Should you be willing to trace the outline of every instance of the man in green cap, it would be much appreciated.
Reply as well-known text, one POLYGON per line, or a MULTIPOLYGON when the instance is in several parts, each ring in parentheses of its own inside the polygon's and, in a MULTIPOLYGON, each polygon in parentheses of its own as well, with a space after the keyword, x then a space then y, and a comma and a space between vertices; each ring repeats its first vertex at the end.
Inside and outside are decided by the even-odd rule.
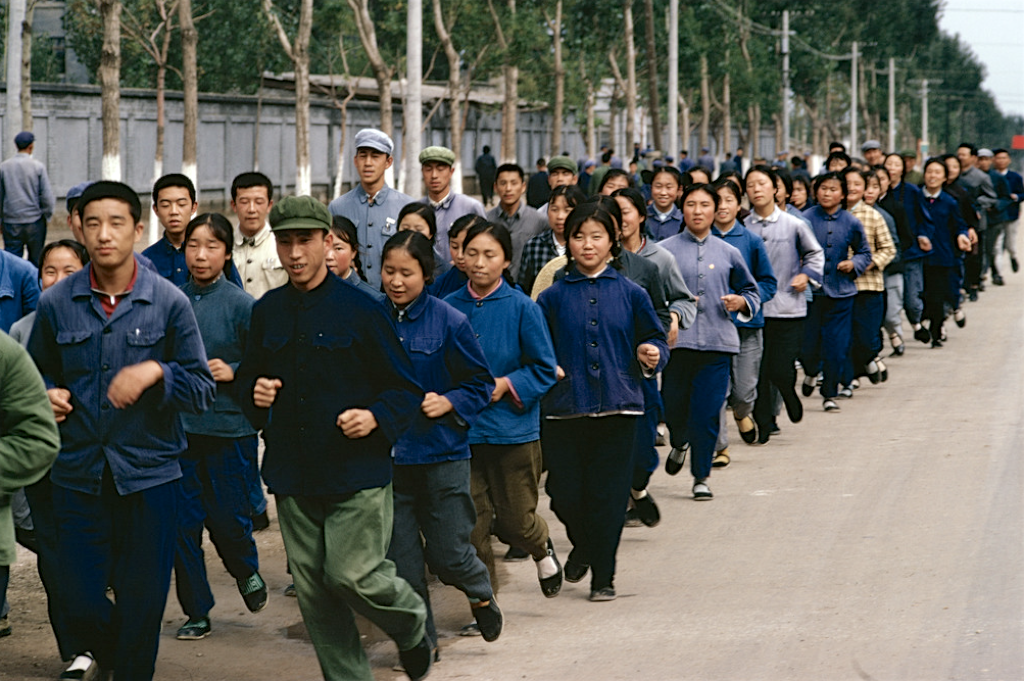
POLYGON ((326 680, 373 680, 373 675, 361 644, 353 613, 358 611, 395 640, 407 675, 416 680, 428 673, 432 654, 425 635, 425 604, 408 583, 396 576, 395 564, 385 558, 392 534, 391 447, 417 414, 424 393, 415 382, 412 365, 395 334, 384 308, 375 300, 328 272, 326 257, 333 245, 328 208, 310 196, 284 198, 271 209, 269 220, 277 242, 277 252, 291 284, 268 292, 254 306, 247 347, 235 381, 244 395, 243 409, 253 426, 263 429, 266 445, 262 473, 269 489, 276 495, 279 521, 302 613, 326 680))
POLYGON ((422 201, 434 207, 437 226, 435 242, 435 252, 445 261, 449 261, 448 230, 457 219, 468 214, 475 214, 485 218, 485 211, 482 203, 464 194, 457 193, 451 189, 451 180, 454 174, 456 155, 452 150, 441 146, 431 146, 422 150, 419 156, 424 184, 427 189, 427 195, 422 201))

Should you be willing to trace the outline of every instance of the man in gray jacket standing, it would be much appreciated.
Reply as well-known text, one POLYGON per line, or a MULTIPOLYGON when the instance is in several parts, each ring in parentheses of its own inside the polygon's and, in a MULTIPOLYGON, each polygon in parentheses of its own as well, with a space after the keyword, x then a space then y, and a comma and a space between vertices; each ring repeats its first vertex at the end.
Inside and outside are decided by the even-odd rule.
POLYGON ((38 267, 40 255, 46 239, 46 225, 54 210, 55 201, 45 167, 41 162, 32 158, 35 139, 33 133, 24 130, 14 137, 18 152, 14 156, 0 164, 0 218, 5 250, 22 258, 24 248, 28 248, 28 259, 38 267))

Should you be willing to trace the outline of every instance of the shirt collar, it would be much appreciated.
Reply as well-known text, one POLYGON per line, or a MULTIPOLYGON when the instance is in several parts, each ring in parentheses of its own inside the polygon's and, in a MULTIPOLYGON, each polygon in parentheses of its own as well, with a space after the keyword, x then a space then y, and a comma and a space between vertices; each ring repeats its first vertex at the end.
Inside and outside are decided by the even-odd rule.
POLYGON ((930 199, 935 199, 939 197, 941 193, 941 189, 937 192, 933 194, 929 193, 927 189, 922 188, 922 191, 925 198, 930 199))
POLYGON ((501 277, 495 287, 483 295, 478 295, 472 287, 471 282, 467 282, 466 288, 473 300, 480 301, 491 296, 501 289, 505 281, 504 277, 501 277))
POLYGON ((449 190, 448 194, 440 200, 436 202, 428 198, 430 196, 425 197, 425 201, 434 209, 448 209, 454 197, 454 192, 449 190))
POLYGON ((425 309, 427 304, 425 300, 429 295, 425 288, 419 296, 404 308, 400 309, 389 299, 388 300, 392 312, 393 318, 400 322, 406 319, 410 321, 414 321, 420 317, 425 309))
POLYGON ((261 245, 272 233, 269 223, 265 223, 263 227, 252 237, 247 237, 239 230, 235 237, 235 245, 239 246, 243 246, 247 245, 253 247, 261 245))
POLYGON ((357 188, 357 195, 361 203, 366 203, 372 206, 379 205, 384 202, 387 198, 388 193, 390 189, 386 183, 372 197, 368 194, 362 184, 359 184, 357 188))
POLYGON ((712 235, 714 228, 713 226, 712 229, 704 239, 698 239, 691 231, 687 225, 684 229, 683 233, 687 238, 693 242, 700 244, 705 244, 712 235))
POLYGON ((782 212, 779 207, 775 205, 772 212, 769 216, 763 218, 755 211, 751 211, 751 212, 747 219, 754 223, 762 223, 773 224, 777 222, 782 212))
POLYGON ((510 221, 514 219, 518 219, 520 217, 525 206, 525 201, 521 198, 518 206, 516 210, 511 214, 506 213, 504 209, 499 205, 500 214, 503 219, 510 221))
POLYGON ((742 226, 737 219, 734 222, 728 232, 724 232, 719 229, 717 225, 712 227, 712 233, 716 236, 723 238, 731 236, 738 236, 742 235, 742 226))
POLYGON ((617 279, 619 275, 615 268, 609 263, 601 272, 595 275, 589 276, 582 273, 574 265, 570 272, 563 278, 567 281, 572 282, 584 281, 590 279, 617 279))

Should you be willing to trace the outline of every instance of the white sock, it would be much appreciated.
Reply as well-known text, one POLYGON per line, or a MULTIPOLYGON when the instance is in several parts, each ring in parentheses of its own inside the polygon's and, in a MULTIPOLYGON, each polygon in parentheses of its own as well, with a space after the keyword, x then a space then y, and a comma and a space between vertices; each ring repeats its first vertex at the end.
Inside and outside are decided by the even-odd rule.
POLYGON ((646 489, 640 490, 631 489, 631 494, 632 498, 636 500, 641 499, 647 496, 647 492, 646 489))
POLYGON ((86 654, 77 655, 66 671, 84 671, 88 670, 95 660, 90 654, 86 653, 86 654))
POLYGON ((875 373, 879 370, 878 366, 873 359, 867 366, 868 373, 875 373))
POLYGON ((538 561, 535 561, 539 578, 544 579, 554 576, 558 573, 558 567, 553 557, 549 555, 538 561))

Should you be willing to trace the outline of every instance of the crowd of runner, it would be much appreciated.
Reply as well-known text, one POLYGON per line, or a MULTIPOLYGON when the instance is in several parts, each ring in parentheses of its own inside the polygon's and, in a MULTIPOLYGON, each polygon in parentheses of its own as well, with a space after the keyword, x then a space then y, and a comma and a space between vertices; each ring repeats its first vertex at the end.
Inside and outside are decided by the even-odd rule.
POLYGON ((373 679, 353 616, 364 615, 394 640, 409 678, 424 678, 440 654, 428 588, 428 571, 467 596, 465 634, 496 641, 503 626, 492 536, 509 546, 504 560, 533 560, 543 597, 588 577, 591 602, 615 600, 616 553, 624 526, 657 526, 662 513, 647 487, 666 441, 665 473, 676 476, 689 464, 694 500, 712 500, 711 472, 730 465, 730 431, 748 445, 768 445, 782 413, 795 424, 816 391, 825 412, 838 412, 863 381, 882 384, 911 339, 940 349, 987 285, 1003 286, 1004 263, 1017 273, 1016 232, 1024 182, 1010 167, 1010 153, 966 144, 915 169, 915 154, 889 153, 870 140, 854 158, 838 143, 814 177, 801 158, 715 161, 706 151, 696 162, 636 150, 627 170, 609 149, 599 162, 554 156, 529 178, 518 164, 496 164, 487 147, 475 166, 486 204, 451 189, 457 155, 447 147, 428 147, 419 156, 427 195, 418 201, 386 185, 394 142, 378 129, 355 135, 358 185, 326 206, 309 196, 274 198, 272 181, 256 171, 238 175, 230 190, 237 228, 222 214, 199 211, 194 184, 183 174, 164 175, 154 184, 151 202, 164 236, 139 254, 143 207, 135 191, 116 181, 83 182, 67 193, 68 224, 75 239, 44 243, 54 199, 26 132, 15 140, 22 153, 0 166, 0 193, 5 249, 0 255, 0 330, 0 401, 0 636, 10 635, 5 594, 16 539, 35 552, 65 679, 151 680, 172 577, 184 616, 176 638, 196 641, 211 634, 213 602, 202 545, 204 526, 249 611, 262 611, 270 597, 252 535, 270 524, 263 484, 274 496, 292 584, 325 679, 373 679), (571 545, 557 548, 538 506, 541 481, 571 545))

